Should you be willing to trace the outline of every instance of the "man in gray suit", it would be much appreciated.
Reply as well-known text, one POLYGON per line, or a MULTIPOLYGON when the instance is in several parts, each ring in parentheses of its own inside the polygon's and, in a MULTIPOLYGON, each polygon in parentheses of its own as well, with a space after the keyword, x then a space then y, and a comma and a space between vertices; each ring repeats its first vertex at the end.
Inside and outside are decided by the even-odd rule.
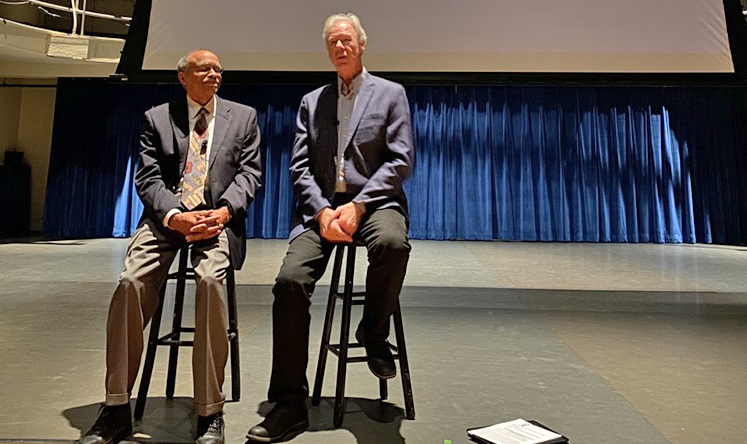
POLYGON ((308 357, 310 295, 324 271, 335 244, 361 241, 367 248, 369 264, 363 317, 355 336, 366 348, 370 370, 381 379, 394 378, 396 369, 388 343, 390 317, 394 312, 405 275, 410 249, 407 233, 407 204, 402 184, 411 172, 414 154, 409 107, 404 88, 400 85, 369 74, 361 64, 367 36, 354 14, 335 14, 326 20, 323 34, 330 59, 338 74, 337 82, 311 92, 303 98, 297 117, 297 128, 290 169, 298 201, 290 237, 290 245, 273 289, 273 363, 268 400, 277 403, 262 422, 248 431, 249 441, 274 442, 309 427, 305 401, 309 393, 306 372, 308 357))
POLYGON ((178 64, 178 79, 186 90, 186 94, 169 103, 158 106, 145 113, 146 121, 141 136, 140 164, 136 177, 136 188, 145 208, 140 224, 130 241, 120 282, 112 298, 107 322, 106 381, 106 401, 95 424, 80 440, 80 444, 106 444, 118 442, 133 433, 129 400, 139 368, 143 346, 142 332, 159 305, 159 291, 178 250, 187 243, 192 246, 192 264, 196 273, 195 327, 193 358, 194 400, 198 418, 196 442, 200 444, 223 444, 224 438, 222 412, 225 398, 222 389, 229 346, 227 334, 227 307, 223 291, 223 283, 228 267, 241 268, 245 255, 245 228, 246 208, 252 201, 260 184, 259 134, 256 111, 250 107, 219 98, 216 94, 222 79, 222 69, 218 57, 208 50, 198 50, 184 56, 178 64))

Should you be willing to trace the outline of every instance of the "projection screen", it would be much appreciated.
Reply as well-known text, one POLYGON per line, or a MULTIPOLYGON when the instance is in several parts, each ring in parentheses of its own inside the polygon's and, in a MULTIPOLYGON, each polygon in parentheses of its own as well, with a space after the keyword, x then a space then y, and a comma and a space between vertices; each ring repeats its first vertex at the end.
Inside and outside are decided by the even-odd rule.
POLYGON ((366 1, 312 0, 154 0, 143 69, 173 69, 177 59, 190 49, 209 48, 218 54, 227 69, 254 71, 322 71, 331 69, 321 36, 322 21, 331 13, 353 11, 359 16, 369 37, 363 62, 372 71, 449 72, 588 72, 613 73, 734 73, 729 45, 722 0, 372 0, 366 1))

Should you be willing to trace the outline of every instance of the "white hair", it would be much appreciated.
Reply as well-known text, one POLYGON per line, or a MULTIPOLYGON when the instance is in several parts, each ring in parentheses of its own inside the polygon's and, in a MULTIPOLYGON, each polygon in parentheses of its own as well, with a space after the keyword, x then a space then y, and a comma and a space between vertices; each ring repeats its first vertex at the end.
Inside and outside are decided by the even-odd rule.
POLYGON ((323 31, 323 38, 326 44, 331 29, 337 22, 344 21, 352 25, 358 36, 358 43, 365 45, 367 40, 367 35, 360 22, 359 18, 354 13, 339 13, 329 16, 325 21, 323 31))

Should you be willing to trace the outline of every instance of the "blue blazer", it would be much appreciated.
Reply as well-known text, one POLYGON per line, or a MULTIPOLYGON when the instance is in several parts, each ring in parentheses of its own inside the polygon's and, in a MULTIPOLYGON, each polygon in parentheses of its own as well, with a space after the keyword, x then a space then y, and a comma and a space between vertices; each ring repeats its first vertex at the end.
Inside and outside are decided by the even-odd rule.
MULTIPOLYGON (((257 124, 257 115, 255 109, 219 97, 208 169, 208 185, 206 189, 206 199, 208 207, 215 208, 228 205, 234 213, 225 230, 228 236, 231 261, 234 268, 239 269, 244 261, 246 249, 246 209, 253 200, 260 186, 261 168, 259 146, 260 136, 257 124)), ((181 202, 177 194, 186 163, 189 146, 190 133, 187 102, 185 95, 176 100, 153 108, 145 113, 145 124, 141 134, 140 164, 135 178, 136 189, 145 207, 143 218, 150 217, 166 236, 177 239, 181 237, 162 225, 162 220, 172 208, 181 208, 181 202)))
MULTIPOLYGON (((365 203, 367 213, 381 208, 396 208, 407 217, 407 200, 401 184, 411 175, 414 161, 414 148, 409 105, 404 88, 398 84, 366 73, 360 88, 345 140, 345 174, 347 185, 346 200, 365 203)), ((338 141, 337 114, 338 88, 336 81, 303 96, 297 118, 297 127, 290 165, 290 175, 298 200, 298 204, 292 220, 290 239, 315 226, 314 216, 323 208, 332 205, 336 176, 336 161, 338 141)))

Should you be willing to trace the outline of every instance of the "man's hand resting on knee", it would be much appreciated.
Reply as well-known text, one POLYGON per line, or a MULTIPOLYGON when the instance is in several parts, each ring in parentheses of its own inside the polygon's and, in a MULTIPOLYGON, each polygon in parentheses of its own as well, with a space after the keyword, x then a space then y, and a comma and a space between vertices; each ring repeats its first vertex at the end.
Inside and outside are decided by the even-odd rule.
POLYGON ((169 220, 168 224, 169 228, 180 233, 185 236, 186 241, 190 243, 215 237, 221 233, 224 226, 231 218, 230 211, 225 207, 214 210, 209 210, 193 211, 174 214, 169 220))
POLYGON ((329 242, 336 243, 348 243, 352 242, 352 236, 344 231, 340 226, 337 212, 328 207, 320 211, 320 212, 316 217, 320 227, 320 235, 329 242))

